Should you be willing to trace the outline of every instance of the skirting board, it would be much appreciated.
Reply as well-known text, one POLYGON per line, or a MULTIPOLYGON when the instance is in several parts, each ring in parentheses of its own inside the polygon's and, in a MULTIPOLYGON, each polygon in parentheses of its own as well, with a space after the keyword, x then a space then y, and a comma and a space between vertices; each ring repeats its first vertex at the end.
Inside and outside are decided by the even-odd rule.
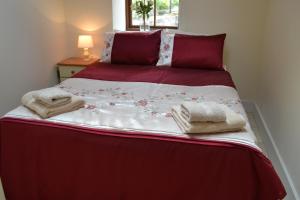
POLYGON ((247 113, 251 113, 254 115, 259 132, 259 134, 262 140, 266 153, 273 164, 284 185, 287 192, 287 196, 284 200, 300 200, 299 196, 294 185, 290 175, 283 160, 279 151, 266 122, 264 119, 262 114, 257 104, 254 103, 249 101, 242 101, 244 107, 247 113))

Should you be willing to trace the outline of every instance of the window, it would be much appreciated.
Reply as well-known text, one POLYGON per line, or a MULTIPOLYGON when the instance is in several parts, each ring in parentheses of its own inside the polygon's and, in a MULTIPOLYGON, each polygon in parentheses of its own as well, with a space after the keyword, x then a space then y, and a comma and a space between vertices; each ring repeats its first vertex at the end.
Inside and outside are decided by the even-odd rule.
MULTIPOLYGON (((154 5, 154 9, 150 12, 149 22, 152 28, 172 28, 176 29, 178 28, 179 6, 179 0, 153 0, 154 5)), ((127 29, 134 29, 138 28, 141 23, 141 17, 138 16, 135 11, 131 9, 131 5, 135 4, 138 0, 126 0, 127 2, 126 8, 127 16, 127 29)))

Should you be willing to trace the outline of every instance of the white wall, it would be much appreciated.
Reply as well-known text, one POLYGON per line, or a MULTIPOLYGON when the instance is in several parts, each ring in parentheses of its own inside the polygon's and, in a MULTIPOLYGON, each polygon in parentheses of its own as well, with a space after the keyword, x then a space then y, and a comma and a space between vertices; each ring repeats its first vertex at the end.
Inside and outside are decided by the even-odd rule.
POLYGON ((126 29, 126 12, 125 5, 126 7, 125 0, 112 0, 113 11, 113 30, 120 31, 125 31, 126 29))
POLYGON ((300 114, 300 91, 299 89, 300 81, 299 77, 300 73, 300 41, 299 37, 300 33, 300 25, 299 21, 300 17, 300 0, 270 0, 267 18, 267 24, 264 37, 265 42, 263 56, 263 64, 259 74, 260 78, 259 87, 260 95, 258 99, 259 106, 273 136, 275 142, 294 183, 295 189, 299 197, 300 191, 300 128, 299 118, 300 114))
POLYGON ((112 30, 112 0, 64 0, 67 33, 68 56, 78 56, 82 54, 81 50, 77 48, 78 35, 83 34, 92 34, 96 46, 90 51, 95 55, 99 57, 103 46, 103 33, 112 30))
POLYGON ((55 64, 63 58, 65 53, 65 48, 64 13, 62 0, 0 0, 0 64, 0 90, 1 94, 0 107, 0 115, 14 108, 19 104, 21 96, 27 91, 40 88, 47 87, 56 83, 57 79, 55 64))
POLYGON ((225 52, 225 64, 228 65, 240 94, 243 99, 251 100, 255 99, 258 86, 257 81, 257 75, 260 67, 261 45, 267 6, 267 0, 185 0, 181 0, 180 15, 179 21, 180 27, 183 31, 208 34, 227 33, 225 52))

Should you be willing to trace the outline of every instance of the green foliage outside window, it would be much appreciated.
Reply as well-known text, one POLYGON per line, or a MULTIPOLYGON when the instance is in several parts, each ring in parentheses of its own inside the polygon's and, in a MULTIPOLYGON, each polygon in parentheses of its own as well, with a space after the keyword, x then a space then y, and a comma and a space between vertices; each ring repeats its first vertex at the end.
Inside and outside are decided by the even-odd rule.
POLYGON ((162 27, 165 26, 177 27, 178 25, 179 8, 180 0, 131 0, 131 10, 132 12, 130 13, 131 17, 131 24, 135 26, 139 25, 141 19, 148 19, 148 23, 153 27, 158 26, 162 27))
POLYGON ((169 9, 170 11, 170 8, 177 6, 178 8, 179 4, 179 0, 157 0, 156 3, 157 9, 160 10, 167 10, 169 9))

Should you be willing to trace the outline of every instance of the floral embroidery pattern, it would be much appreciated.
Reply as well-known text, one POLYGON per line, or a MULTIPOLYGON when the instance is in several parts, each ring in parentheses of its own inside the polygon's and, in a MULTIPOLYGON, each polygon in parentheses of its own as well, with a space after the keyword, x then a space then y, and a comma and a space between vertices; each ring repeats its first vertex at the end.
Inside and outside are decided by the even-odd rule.
POLYGON ((146 107, 148 103, 148 101, 144 99, 145 100, 141 100, 135 103, 136 106, 139 106, 146 107))
POLYGON ((172 114, 170 113, 166 113, 165 117, 170 118, 172 117, 172 114))
POLYGON ((157 66, 170 66, 172 61, 173 48, 174 44, 174 40, 175 34, 168 33, 164 31, 162 31, 161 40, 160 52, 159 55, 160 55, 159 60, 157 64, 157 66))
POLYGON ((143 97, 141 98, 139 91, 131 90, 117 86, 116 88, 111 86, 107 87, 104 86, 100 88, 82 88, 80 89, 76 88, 72 88, 72 86, 58 85, 58 87, 64 90, 77 96, 87 97, 86 101, 87 100, 91 99, 91 102, 87 101, 85 108, 86 109, 96 113, 99 108, 106 110, 115 110, 127 108, 134 108, 138 112, 142 112, 152 117, 158 118, 161 117, 168 118, 172 117, 171 112, 170 114, 171 106, 180 104, 184 101, 202 102, 209 101, 214 101, 226 105, 231 108, 233 108, 239 104, 241 104, 240 98, 227 98, 217 97, 213 94, 213 99, 211 96, 200 93, 196 94, 188 89, 169 91, 164 94, 156 91, 152 93, 148 93, 142 94, 143 97))
POLYGON ((164 51, 168 51, 170 49, 170 45, 168 44, 164 44, 164 48, 163 46, 164 50, 164 51))
POLYGON ((111 61, 111 55, 114 39, 115 33, 111 32, 109 32, 105 34, 105 40, 104 38, 105 48, 103 50, 101 58, 101 62, 108 63, 112 62, 111 61))
POLYGON ((85 109, 92 110, 96 108, 96 105, 92 105, 88 104, 84 107, 87 108, 85 109))

